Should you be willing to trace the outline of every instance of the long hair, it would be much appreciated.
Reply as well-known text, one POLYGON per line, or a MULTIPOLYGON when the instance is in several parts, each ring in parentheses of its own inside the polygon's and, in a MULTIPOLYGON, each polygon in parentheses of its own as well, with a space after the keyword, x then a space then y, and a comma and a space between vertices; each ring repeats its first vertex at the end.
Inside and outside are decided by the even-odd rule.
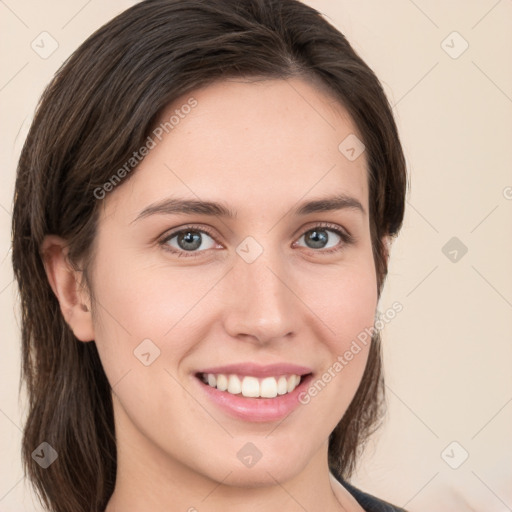
MULTIPOLYGON (((23 466, 44 506, 55 512, 80 512, 103 511, 114 489, 116 473, 116 447, 111 391, 94 342, 78 342, 64 319, 45 273, 40 246, 46 234, 57 234, 69 243, 69 260, 76 265, 81 261, 86 277, 95 238, 100 202, 93 191, 104 184, 144 143, 160 113, 171 101, 192 90, 231 77, 284 79, 297 76, 324 86, 348 110, 364 141, 368 168, 370 226, 379 297, 387 272, 387 256, 381 237, 397 235, 403 219, 406 188, 406 165, 392 111, 379 80, 341 34, 314 9, 294 0, 145 0, 122 13, 95 32, 64 63, 42 95, 17 167, 13 213, 13 264, 21 301, 22 369, 20 385, 25 384, 29 402, 22 443, 23 466), (30 455, 45 440, 58 452, 58 459, 45 470, 30 455)), ((364 374, 352 403, 329 438, 329 466, 338 478, 348 478, 353 470, 360 448, 382 417, 383 385, 379 336, 373 337, 364 374)))

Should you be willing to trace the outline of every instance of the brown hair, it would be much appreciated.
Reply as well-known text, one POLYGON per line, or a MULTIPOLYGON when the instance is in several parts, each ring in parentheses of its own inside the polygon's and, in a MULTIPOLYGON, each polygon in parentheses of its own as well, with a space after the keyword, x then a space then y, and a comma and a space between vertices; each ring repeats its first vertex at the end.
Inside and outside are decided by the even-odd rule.
MULTIPOLYGON (((147 0, 123 12, 89 37, 62 66, 43 94, 19 161, 15 189, 13 220, 13 265, 20 292, 22 315, 22 379, 28 391, 29 408, 22 444, 24 468, 44 505, 56 512, 80 512, 103 511, 114 489, 116 473, 116 450, 111 391, 94 342, 78 342, 64 319, 48 281, 39 248, 46 234, 57 234, 69 243, 69 260, 86 272, 91 262, 100 202, 94 194, 143 144, 162 109, 182 94, 229 77, 284 78, 298 76, 324 84, 350 113, 364 141, 368 166, 370 222, 379 296, 387 273, 387 258, 382 236, 397 234, 403 220, 406 185, 406 166, 392 112, 378 79, 341 34, 315 10, 295 0, 147 0), (47 469, 42 469, 30 455, 43 440, 55 448, 60 457, 47 469)), ((329 438, 329 466, 338 478, 347 478, 352 472, 360 447, 382 418, 383 388, 379 335, 373 336, 364 377, 348 410, 329 438)))

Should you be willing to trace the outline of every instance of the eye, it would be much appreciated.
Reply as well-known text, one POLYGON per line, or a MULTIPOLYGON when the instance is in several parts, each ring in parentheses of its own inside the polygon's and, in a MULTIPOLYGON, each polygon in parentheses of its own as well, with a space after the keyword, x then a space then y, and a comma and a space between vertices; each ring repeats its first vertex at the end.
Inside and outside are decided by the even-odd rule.
MULTIPOLYGON (((215 248, 217 243, 212 234, 204 227, 200 228, 193 226, 186 226, 167 235, 159 242, 166 250, 180 257, 196 257, 201 254, 197 254, 215 248)), ((353 243, 353 237, 336 225, 328 224, 319 224, 308 230, 303 233, 297 242, 294 242, 293 246, 302 245, 298 243, 303 239, 306 244, 306 248, 312 250, 316 253, 321 254, 328 254, 340 251, 347 245, 353 243)))
POLYGON ((167 236, 160 242, 164 247, 167 250, 180 256, 195 256, 195 252, 202 252, 209 249, 214 248, 216 243, 212 236, 204 229, 200 229, 192 227, 187 227, 178 231, 175 231, 167 236), (205 237, 210 240, 205 246, 205 237), (201 248, 202 246, 202 250, 197 250, 201 248))
POLYGON ((348 234, 335 225, 327 224, 320 224, 306 231, 300 238, 297 243, 302 240, 306 243, 306 247, 322 254, 336 252, 342 250, 346 244, 347 245, 353 242, 353 238, 348 234))

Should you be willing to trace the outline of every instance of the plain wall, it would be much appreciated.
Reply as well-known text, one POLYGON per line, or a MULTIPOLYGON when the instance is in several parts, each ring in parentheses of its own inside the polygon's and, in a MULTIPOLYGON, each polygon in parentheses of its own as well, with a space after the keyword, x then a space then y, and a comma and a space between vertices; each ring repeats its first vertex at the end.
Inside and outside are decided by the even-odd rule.
MULTIPOLYGON (((391 0, 387 1, 309 0, 305 2, 323 12, 347 38, 380 79, 393 106, 409 168, 411 184, 403 230, 392 250, 389 274, 379 309, 385 311, 397 300, 404 308, 383 331, 388 400, 388 419, 369 444, 352 483, 413 512, 483 511, 487 512, 512 510, 512 343, 511 328, 512 298, 512 1, 433 1, 391 0)), ((20 348, 16 290, 10 260, 10 226, 16 163, 38 99, 57 68, 94 30, 135 2, 116 0, 105 2, 80 0, 35 2, 36 1, 0 2, 1 77, 0 105, 3 130, 1 139, 0 238, 0 304, 3 356, 0 360, 0 512, 36 511, 21 469, 20 450, 24 398, 18 399, 20 348), (50 51, 52 42, 43 32, 47 32, 59 43, 55 53, 43 59, 31 45, 50 51)))

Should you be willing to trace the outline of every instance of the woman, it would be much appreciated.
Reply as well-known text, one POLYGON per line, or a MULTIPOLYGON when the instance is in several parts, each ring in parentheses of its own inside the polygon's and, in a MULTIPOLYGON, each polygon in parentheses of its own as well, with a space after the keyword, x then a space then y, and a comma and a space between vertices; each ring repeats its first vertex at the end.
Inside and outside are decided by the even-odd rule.
POLYGON ((399 510, 347 483, 364 442, 378 424, 382 412, 383 392, 379 334, 374 327, 377 304, 387 272, 389 246, 403 220, 406 180, 405 162, 392 113, 379 81, 344 38, 314 10, 294 0, 218 0, 147 0, 127 10, 93 34, 64 64, 43 95, 20 158, 13 216, 13 262, 22 304, 23 373, 29 396, 29 415, 24 429, 23 456, 26 470, 46 507, 54 511, 217 510, 399 510))

